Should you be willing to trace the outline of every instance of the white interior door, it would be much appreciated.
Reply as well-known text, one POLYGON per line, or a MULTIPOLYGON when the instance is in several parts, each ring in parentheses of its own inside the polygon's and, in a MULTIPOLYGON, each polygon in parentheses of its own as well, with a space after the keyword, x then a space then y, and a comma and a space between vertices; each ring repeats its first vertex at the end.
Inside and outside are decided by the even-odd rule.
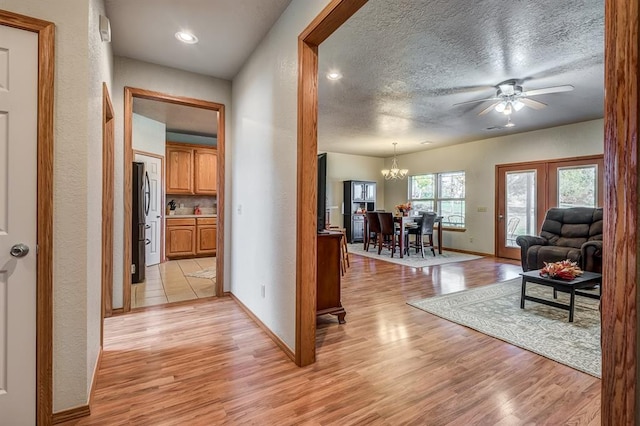
POLYGON ((162 232, 163 205, 162 196, 162 159, 137 153, 135 153, 135 162, 143 162, 145 166, 145 185, 149 185, 144 189, 149 191, 148 203, 145 207, 146 217, 145 222, 146 254, 145 252, 146 266, 151 266, 161 262, 162 232))
POLYGON ((38 37, 36 33, 0 25, 0 423, 15 425, 34 425, 36 420, 36 267, 37 217, 36 213, 37 187, 37 60, 38 37))

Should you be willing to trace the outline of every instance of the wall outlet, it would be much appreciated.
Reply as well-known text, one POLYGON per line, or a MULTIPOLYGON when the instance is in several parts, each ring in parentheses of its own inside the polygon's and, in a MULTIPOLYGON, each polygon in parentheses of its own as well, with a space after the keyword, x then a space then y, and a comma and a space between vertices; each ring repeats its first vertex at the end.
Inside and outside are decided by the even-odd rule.
POLYGON ((470 237, 469 240, 470 243, 473 243, 474 242, 474 238, 472 237, 470 237))
POLYGON ((261 297, 264 298, 266 293, 266 286, 263 284, 261 284, 261 297))
POLYGON ((239 216, 240 215, 242 214, 242 206, 240 203, 237 208, 237 212, 239 216))

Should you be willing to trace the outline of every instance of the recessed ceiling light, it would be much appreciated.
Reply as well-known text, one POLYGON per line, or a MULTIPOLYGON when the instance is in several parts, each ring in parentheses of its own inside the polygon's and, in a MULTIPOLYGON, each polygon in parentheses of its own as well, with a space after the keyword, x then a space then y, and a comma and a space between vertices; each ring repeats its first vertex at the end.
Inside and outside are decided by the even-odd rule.
POLYGON ((342 78, 342 74, 337 71, 331 71, 326 75, 327 79, 335 81, 336 80, 338 80, 342 78))
POLYGON ((422 145, 429 145, 433 143, 434 142, 428 141, 424 141, 419 143, 422 145))
POLYGON ((194 35, 190 33, 182 31, 178 31, 180 32, 175 33, 175 37, 180 41, 187 44, 194 44, 198 42, 198 38, 194 35))

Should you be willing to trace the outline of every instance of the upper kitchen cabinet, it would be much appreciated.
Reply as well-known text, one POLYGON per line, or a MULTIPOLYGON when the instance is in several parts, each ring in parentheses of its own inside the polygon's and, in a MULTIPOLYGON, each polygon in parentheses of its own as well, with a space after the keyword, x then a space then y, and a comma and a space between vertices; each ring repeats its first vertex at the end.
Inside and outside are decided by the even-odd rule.
POLYGON ((217 151, 212 149, 201 149, 199 148, 194 150, 195 160, 195 170, 194 189, 196 194, 216 194, 217 180, 217 151))
POLYGON ((166 172, 166 194, 182 194, 215 195, 217 183, 217 150, 214 148, 198 147, 184 144, 167 142, 166 149, 166 159, 167 163, 166 172))
POLYGON ((171 194, 193 194, 193 149, 189 148, 174 146, 169 146, 167 143, 166 152, 167 169, 166 188, 166 193, 171 194))

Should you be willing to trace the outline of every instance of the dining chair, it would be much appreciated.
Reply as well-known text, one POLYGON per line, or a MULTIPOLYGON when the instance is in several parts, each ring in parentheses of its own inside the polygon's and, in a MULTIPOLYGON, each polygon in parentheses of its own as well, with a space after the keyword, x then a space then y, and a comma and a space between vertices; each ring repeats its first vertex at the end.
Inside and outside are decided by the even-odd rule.
POLYGON ((378 244, 379 235, 381 231, 379 218, 378 217, 378 213, 374 212, 367 212, 366 214, 367 228, 365 234, 365 243, 364 250, 368 252, 370 244, 372 237, 374 242, 373 246, 375 248, 378 244))
POLYGON ((406 238, 406 228, 401 236, 400 229, 396 229, 393 218, 393 214, 390 212, 384 212, 382 213, 377 213, 380 224, 380 230, 378 242, 378 254, 381 254, 382 248, 385 247, 391 249, 391 257, 393 257, 396 247, 400 246, 400 238, 406 238))
POLYGON ((343 276, 346 272, 347 267, 350 267, 349 254, 347 242, 347 238, 346 229, 338 226, 329 226, 329 229, 335 231, 342 233, 341 244, 341 271, 343 276))
POLYGON ((415 248, 416 252, 420 251, 423 259, 425 246, 424 243, 424 237, 428 235, 429 243, 426 247, 430 249, 435 257, 435 252, 433 240, 434 225, 437 214, 434 212, 423 212, 420 220, 420 225, 413 229, 408 229, 408 235, 415 235, 414 241, 409 243, 407 251, 408 256, 410 248, 415 248))

